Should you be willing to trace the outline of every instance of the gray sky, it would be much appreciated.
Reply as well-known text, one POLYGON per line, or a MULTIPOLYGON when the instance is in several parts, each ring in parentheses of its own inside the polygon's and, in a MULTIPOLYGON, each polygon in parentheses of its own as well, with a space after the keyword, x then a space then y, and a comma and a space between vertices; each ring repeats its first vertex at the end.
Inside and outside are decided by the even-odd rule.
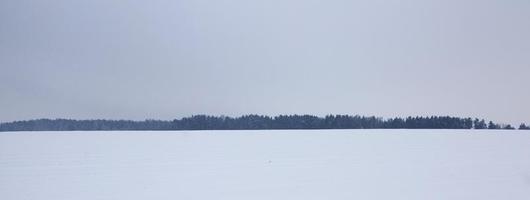
POLYGON ((44 118, 172 119, 194 114, 235 115, 254 113, 271 115, 282 114, 354 114, 384 116, 433 115, 446 115, 480 117, 510 123, 530 122, 530 0, 384 0, 355 1, 347 0, 275 0, 259 1, 237 0, 142 1, 93 0, 87 1, 57 0, 42 1, 4 0, 0 2, 0 121, 44 118))

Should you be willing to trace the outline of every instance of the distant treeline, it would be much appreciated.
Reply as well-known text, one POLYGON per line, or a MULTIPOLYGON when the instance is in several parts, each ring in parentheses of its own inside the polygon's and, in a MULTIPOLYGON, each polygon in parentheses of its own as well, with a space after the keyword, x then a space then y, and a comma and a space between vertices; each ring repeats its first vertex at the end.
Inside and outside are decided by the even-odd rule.
MULTIPOLYGON (((62 131, 85 130, 250 130, 273 129, 516 129, 510 125, 495 123, 491 121, 487 122, 482 119, 463 118, 443 116, 395 118, 387 119, 373 117, 342 115, 329 115, 324 117, 320 117, 309 115, 282 115, 274 117, 255 115, 247 115, 239 117, 197 115, 190 117, 166 121, 162 120, 148 120, 142 121, 120 120, 83 120, 61 119, 42 119, 23 121, 18 121, 0 124, 0 131, 62 131)), ((526 124, 520 124, 519 129, 530 129, 526 124)))

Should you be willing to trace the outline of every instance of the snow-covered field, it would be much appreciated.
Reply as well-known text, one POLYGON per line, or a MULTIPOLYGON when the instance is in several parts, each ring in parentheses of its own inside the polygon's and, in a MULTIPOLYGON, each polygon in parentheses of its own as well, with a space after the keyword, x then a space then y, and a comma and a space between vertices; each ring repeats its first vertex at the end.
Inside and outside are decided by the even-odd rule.
POLYGON ((0 133, 0 199, 7 200, 177 200, 201 199, 252 200, 258 199, 277 200, 393 199, 414 200, 530 200, 530 131, 416 130, 297 130, 292 131, 212 131, 180 132, 36 132, 0 133))

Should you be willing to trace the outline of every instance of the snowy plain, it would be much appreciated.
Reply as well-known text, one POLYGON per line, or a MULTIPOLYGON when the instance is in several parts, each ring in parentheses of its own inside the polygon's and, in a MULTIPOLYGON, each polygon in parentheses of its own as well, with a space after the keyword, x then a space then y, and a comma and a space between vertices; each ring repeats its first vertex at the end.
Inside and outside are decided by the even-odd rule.
POLYGON ((184 131, 152 132, 148 131, 96 132, 0 132, 0 200, 129 200, 152 199, 161 200, 188 199, 206 199, 247 200, 251 199, 302 200, 318 199, 327 200, 365 199, 440 200, 526 200, 530 199, 530 131, 449 130, 279 130, 275 131, 184 131))

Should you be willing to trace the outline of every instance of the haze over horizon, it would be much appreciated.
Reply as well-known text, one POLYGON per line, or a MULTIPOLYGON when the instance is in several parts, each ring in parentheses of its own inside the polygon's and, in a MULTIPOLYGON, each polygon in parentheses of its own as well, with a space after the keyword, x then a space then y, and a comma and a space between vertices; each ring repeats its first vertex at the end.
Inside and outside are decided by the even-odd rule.
POLYGON ((319 1, 274 0, 270 1, 248 1, 238 0, 216 1, 197 0, 189 1, 125 1, 109 0, 75 1, 62 0, 46 1, 7 0, 0 2, 0 122, 41 118, 106 119, 171 119, 200 114, 236 116, 247 114, 277 115, 282 114, 343 114, 388 117, 446 115, 461 117, 474 117, 514 124, 530 121, 530 1, 468 0, 345 1, 341 0, 319 1))

